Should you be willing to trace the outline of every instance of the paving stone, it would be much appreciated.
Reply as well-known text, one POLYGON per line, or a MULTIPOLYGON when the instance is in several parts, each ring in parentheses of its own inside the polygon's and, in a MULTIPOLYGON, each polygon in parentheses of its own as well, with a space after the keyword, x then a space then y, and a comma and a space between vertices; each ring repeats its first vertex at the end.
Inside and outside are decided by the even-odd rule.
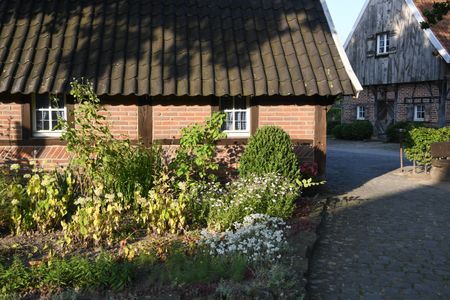
POLYGON ((329 208, 331 217, 326 219, 322 239, 318 244, 311 263, 311 270, 315 283, 309 295, 311 299, 325 299, 324 295, 341 299, 446 299, 450 294, 450 201, 450 185, 433 185, 396 175, 389 171, 397 168, 397 152, 385 150, 387 146, 367 143, 367 146, 353 143, 334 144, 331 141, 328 157, 330 189, 338 191, 337 198, 342 200, 329 208), (364 153, 364 147, 370 147, 370 154, 364 153), (357 201, 343 201, 349 199, 360 199, 357 201), (375 150, 380 147, 379 153, 375 150))

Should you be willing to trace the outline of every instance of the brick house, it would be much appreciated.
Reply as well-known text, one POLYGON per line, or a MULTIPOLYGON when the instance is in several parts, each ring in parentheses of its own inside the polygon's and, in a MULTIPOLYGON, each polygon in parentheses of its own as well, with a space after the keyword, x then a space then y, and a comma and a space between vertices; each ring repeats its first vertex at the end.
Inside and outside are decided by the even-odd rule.
POLYGON ((169 147, 177 144, 181 128, 189 124, 204 121, 213 111, 222 110, 228 114, 224 129, 228 138, 219 143, 222 148, 222 157, 231 157, 230 153, 243 147, 248 137, 260 126, 277 125, 285 129, 298 147, 299 154, 303 159, 318 162, 321 170, 324 170, 326 146, 326 108, 340 95, 354 95, 361 89, 342 48, 339 44, 325 2, 318 0, 229 0, 225 1, 203 0, 97 0, 93 1, 53 0, 0 0, 0 158, 1 162, 32 159, 48 163, 65 163, 68 159, 63 142, 57 137, 62 133, 53 130, 57 117, 70 118, 74 103, 68 94, 70 79, 84 77, 90 80, 104 107, 115 135, 143 141, 147 145, 156 142, 169 147), (54 94, 60 99, 57 103, 50 101, 54 94))
POLYGON ((392 123, 401 121, 424 122, 430 126, 444 126, 450 122, 450 15, 445 16, 442 21, 430 29, 422 30, 420 24, 424 20, 422 12, 426 9, 431 9, 433 2, 445 2, 445 0, 367 0, 344 46, 352 66, 364 89, 357 99, 350 97, 344 97, 342 105, 343 110, 342 121, 347 122, 359 119, 365 119, 372 122, 378 135, 383 138, 386 129, 392 123))

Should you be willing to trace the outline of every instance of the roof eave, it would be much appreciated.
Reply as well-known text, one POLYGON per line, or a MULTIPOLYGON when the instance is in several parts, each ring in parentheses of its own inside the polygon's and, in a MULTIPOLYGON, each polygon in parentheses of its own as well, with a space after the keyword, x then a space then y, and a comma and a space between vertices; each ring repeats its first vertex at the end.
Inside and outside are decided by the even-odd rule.
POLYGON ((363 88, 352 67, 349 60, 347 55, 340 41, 335 27, 333 22, 327 5, 325 0, 320 0, 321 4, 327 20, 333 39, 338 51, 343 64, 346 71, 351 81, 354 91, 354 96, 358 97, 359 93, 363 90, 363 88))

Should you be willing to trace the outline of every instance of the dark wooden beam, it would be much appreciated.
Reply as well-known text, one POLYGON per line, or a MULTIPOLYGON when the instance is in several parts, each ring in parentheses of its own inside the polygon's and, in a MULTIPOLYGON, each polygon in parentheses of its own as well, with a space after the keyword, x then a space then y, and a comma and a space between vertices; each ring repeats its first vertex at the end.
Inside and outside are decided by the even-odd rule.
POLYGON ((138 136, 145 146, 148 147, 151 145, 153 138, 153 132, 152 105, 151 100, 147 97, 140 97, 138 105, 138 136))
POLYGON ((22 140, 28 140, 32 135, 32 131, 31 110, 31 99, 28 97, 23 96, 25 97, 21 98, 23 99, 21 106, 22 114, 22 127, 22 140))
POLYGON ((252 136, 256 131, 258 127, 259 121, 259 108, 258 101, 256 98, 252 98, 251 100, 250 115, 250 132, 252 136))
POLYGON ((325 175, 326 169, 326 119, 327 105, 315 105, 315 120, 314 143, 314 160, 318 166, 318 171, 320 175, 325 175))

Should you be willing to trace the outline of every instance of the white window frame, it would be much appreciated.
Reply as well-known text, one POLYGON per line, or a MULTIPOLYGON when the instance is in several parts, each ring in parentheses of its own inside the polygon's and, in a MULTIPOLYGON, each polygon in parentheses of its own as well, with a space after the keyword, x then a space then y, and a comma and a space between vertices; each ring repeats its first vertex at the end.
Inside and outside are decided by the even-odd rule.
POLYGON ((364 120, 366 119, 365 112, 365 107, 363 106, 357 106, 356 109, 357 110, 356 113, 357 113, 356 118, 358 120, 364 120))
POLYGON ((389 53, 390 41, 389 33, 379 33, 381 34, 377 34, 377 49, 376 51, 377 55, 384 55, 389 53), (382 40, 384 43, 385 44, 381 47, 381 44, 382 40), (381 51, 380 50, 382 47, 381 51))
POLYGON ((414 121, 417 122, 421 122, 425 121, 425 116, 426 112, 425 109, 425 105, 423 104, 417 104, 419 105, 414 105, 414 121), (423 117, 420 117, 418 116, 419 112, 422 116, 423 114, 423 117), (421 110, 419 110, 419 107, 421 107, 421 110))
MULTIPOLYGON (((52 112, 63 112, 63 118, 67 121, 67 113, 66 98, 64 95, 62 99, 64 108, 55 108, 51 106, 51 101, 49 98, 49 107, 36 109, 36 94, 32 94, 32 137, 60 137, 64 130, 37 130, 37 112, 47 111, 49 114, 50 127, 52 123, 52 112)), ((50 98, 50 95, 47 96, 50 98)))
POLYGON ((235 106, 235 102, 236 96, 232 96, 233 104, 233 108, 231 109, 222 109, 222 99, 226 97, 219 97, 219 105, 220 111, 227 113, 232 113, 233 115, 233 126, 231 127, 235 128, 235 119, 234 117, 236 112, 246 112, 246 129, 244 130, 223 130, 223 132, 227 134, 227 137, 249 137, 250 135, 251 125, 250 121, 251 121, 250 113, 251 115, 250 106, 250 97, 244 97, 246 102, 246 109, 236 109, 235 106))

